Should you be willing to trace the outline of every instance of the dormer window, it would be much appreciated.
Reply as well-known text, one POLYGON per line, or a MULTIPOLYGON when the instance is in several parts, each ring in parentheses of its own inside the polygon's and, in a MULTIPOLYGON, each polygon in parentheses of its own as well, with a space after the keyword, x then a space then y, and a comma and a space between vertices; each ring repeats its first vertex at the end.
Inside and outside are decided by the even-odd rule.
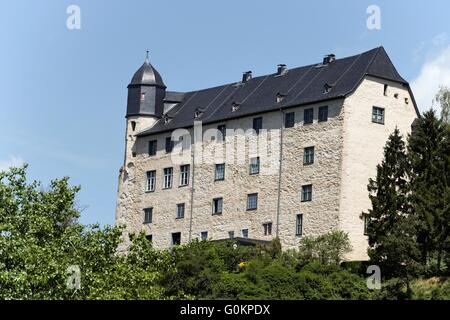
POLYGON ((200 118, 203 114, 204 112, 200 109, 196 109, 194 115, 195 118, 200 118))
POLYGON ((168 115, 164 115, 163 120, 165 125, 169 123, 172 119, 172 117, 168 115))
POLYGON ((141 93, 140 99, 141 101, 145 101, 145 93, 141 93))
POLYGON ((236 112, 240 107, 240 104, 239 104, 235 102, 233 102, 232 105, 231 110, 232 112, 236 112))
POLYGON ((324 87, 323 94, 327 94, 332 90, 333 86, 332 86, 327 83, 324 85, 324 87))

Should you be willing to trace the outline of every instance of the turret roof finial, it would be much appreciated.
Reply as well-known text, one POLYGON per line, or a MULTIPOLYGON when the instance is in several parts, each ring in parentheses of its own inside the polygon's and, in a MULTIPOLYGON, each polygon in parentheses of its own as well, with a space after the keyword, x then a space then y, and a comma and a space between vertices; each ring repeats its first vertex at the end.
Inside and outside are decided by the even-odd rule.
POLYGON ((149 50, 146 50, 146 55, 145 62, 148 63, 149 63, 149 50))

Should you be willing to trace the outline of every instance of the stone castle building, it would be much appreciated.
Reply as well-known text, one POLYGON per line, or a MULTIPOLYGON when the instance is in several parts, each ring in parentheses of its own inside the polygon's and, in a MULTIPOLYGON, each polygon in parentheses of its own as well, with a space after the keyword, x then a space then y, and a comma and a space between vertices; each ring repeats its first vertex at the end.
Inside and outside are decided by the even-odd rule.
POLYGON ((220 86, 191 92, 168 91, 160 75, 147 59, 133 77, 128 87, 128 97, 124 164, 120 172, 117 205, 116 224, 126 224, 126 234, 144 231, 156 248, 166 248, 198 238, 217 240, 237 237, 268 241, 278 235, 284 249, 297 247, 300 237, 321 234, 337 229, 348 233, 353 249, 348 259, 362 260, 367 257, 367 240, 363 212, 370 207, 367 188, 368 179, 375 176, 377 164, 381 161, 386 140, 396 127, 405 135, 411 130, 411 125, 419 113, 409 85, 399 74, 383 48, 379 47, 351 57, 336 59, 334 55, 328 55, 320 63, 291 69, 279 64, 273 74, 255 77, 249 72, 244 73, 241 81, 220 86))

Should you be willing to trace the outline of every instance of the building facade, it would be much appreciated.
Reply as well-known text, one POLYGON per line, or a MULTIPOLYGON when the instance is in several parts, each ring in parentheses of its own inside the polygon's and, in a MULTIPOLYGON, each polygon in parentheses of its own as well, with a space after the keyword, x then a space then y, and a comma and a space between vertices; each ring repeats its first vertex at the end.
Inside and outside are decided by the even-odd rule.
POLYGON ((125 242, 128 234, 144 231, 155 247, 166 248, 198 238, 216 240, 237 237, 268 240, 278 236, 284 249, 296 248, 301 236, 318 235, 338 229, 348 233, 352 246, 348 259, 362 260, 367 258, 367 238, 364 234, 365 220, 362 213, 370 207, 367 188, 368 180, 376 175, 376 166, 383 158, 383 148, 389 135, 397 127, 405 136, 410 132, 413 121, 419 114, 409 84, 400 76, 383 48, 379 47, 355 56, 339 59, 329 54, 320 63, 292 69, 280 64, 273 74, 253 78, 250 72, 244 73, 241 81, 217 87, 187 93, 168 91, 160 75, 147 59, 135 74, 128 88, 124 166, 120 170, 116 218, 117 224, 126 226, 125 242))

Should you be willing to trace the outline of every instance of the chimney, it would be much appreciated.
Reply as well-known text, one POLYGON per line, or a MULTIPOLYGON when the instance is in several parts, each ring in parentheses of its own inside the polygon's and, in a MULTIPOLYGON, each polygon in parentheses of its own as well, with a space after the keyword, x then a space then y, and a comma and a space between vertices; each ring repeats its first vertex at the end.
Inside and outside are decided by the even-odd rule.
POLYGON ((327 65, 335 61, 336 57, 335 54, 328 54, 330 55, 326 55, 323 60, 323 65, 327 65))
POLYGON ((242 79, 242 83, 245 83, 252 79, 252 71, 246 71, 248 72, 244 72, 243 75, 242 79))
POLYGON ((281 76, 287 73, 287 68, 285 64, 278 64, 277 68, 277 72, 276 74, 277 76, 281 76))

